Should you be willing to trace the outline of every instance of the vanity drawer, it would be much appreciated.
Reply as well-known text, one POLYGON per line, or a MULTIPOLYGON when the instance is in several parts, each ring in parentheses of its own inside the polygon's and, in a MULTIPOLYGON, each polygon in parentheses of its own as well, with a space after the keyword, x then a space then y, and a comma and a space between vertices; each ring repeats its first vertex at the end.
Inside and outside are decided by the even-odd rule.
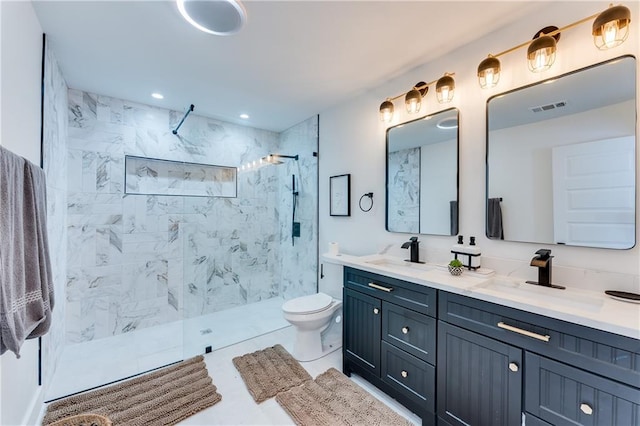
POLYGON ((436 319, 419 313, 387 302, 382 302, 382 339, 391 344, 431 364, 435 364, 436 356, 436 319))
POLYGON ((439 319, 548 357, 556 359, 592 372, 640 388, 640 340, 614 334, 528 312, 518 310, 505 306, 442 291, 439 293, 439 319))
POLYGON ((531 353, 526 353, 525 362, 525 377, 527 390, 525 394, 525 410, 556 426, 573 425, 635 425, 640 417, 640 390, 613 381, 531 353))
POLYGON ((424 407, 427 411, 435 413, 435 368, 431 365, 383 341, 382 344, 382 375, 383 381, 405 396, 424 407))
POLYGON ((428 287, 381 275, 346 267, 344 269, 344 287, 355 290, 427 315, 435 317, 436 313, 436 309, 437 291, 433 288, 428 287))

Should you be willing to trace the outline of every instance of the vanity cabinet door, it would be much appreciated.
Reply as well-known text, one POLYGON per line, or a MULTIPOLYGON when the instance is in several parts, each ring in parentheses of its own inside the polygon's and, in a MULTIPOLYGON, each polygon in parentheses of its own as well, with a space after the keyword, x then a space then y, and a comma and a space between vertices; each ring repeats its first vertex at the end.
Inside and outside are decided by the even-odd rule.
POLYGON ((450 425, 493 426, 508 426, 521 424, 522 402, 522 350, 517 348, 440 321, 438 325, 437 396, 437 415, 450 425))
POLYGON ((540 356, 526 352, 526 374, 525 407, 527 411, 556 426, 566 426, 583 425, 587 426, 608 425, 640 425, 640 390, 540 356))
POLYGON ((343 350, 344 356, 354 363, 380 377, 381 318, 382 311, 380 300, 376 298, 345 288, 343 295, 344 324, 343 335, 343 350))

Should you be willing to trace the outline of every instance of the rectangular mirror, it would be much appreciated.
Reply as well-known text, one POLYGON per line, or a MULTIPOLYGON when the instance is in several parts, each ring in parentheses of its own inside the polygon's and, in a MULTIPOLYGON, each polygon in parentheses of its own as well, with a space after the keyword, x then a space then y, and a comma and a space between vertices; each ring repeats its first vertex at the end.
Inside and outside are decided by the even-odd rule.
POLYGON ((625 56, 492 97, 487 102, 487 190, 486 233, 489 238, 512 241, 619 249, 629 249, 635 245, 636 153, 636 62, 635 57, 625 56))
POLYGON ((458 229, 458 110, 453 108, 392 127, 387 130, 386 205, 386 229, 391 232, 440 235, 457 235, 458 229))

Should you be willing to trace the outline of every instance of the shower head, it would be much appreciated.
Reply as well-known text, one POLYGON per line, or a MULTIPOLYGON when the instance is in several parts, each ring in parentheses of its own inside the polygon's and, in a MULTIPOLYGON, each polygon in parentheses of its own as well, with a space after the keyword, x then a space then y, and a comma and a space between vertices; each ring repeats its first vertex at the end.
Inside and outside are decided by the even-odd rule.
POLYGON ((296 161, 298 161, 299 156, 298 155, 290 156, 292 155, 270 154, 269 155, 262 158, 262 161, 271 164, 277 165, 285 163, 281 160, 283 159, 292 159, 296 161))

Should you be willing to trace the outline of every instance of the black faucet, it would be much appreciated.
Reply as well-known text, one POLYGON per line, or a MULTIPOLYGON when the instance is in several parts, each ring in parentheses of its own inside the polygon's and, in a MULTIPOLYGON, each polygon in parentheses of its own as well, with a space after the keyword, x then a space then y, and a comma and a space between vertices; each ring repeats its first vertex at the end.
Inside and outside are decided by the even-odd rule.
POLYGON ((526 281, 527 283, 559 289, 565 289, 565 287, 552 284, 552 261, 551 250, 547 249, 541 249, 536 251, 536 255, 531 261, 530 265, 538 268, 538 281, 526 281))
POLYGON ((412 237, 411 236, 410 241, 404 243, 401 247, 404 249, 410 248, 410 260, 408 261, 415 263, 423 263, 419 261, 419 244, 418 237, 412 237))

